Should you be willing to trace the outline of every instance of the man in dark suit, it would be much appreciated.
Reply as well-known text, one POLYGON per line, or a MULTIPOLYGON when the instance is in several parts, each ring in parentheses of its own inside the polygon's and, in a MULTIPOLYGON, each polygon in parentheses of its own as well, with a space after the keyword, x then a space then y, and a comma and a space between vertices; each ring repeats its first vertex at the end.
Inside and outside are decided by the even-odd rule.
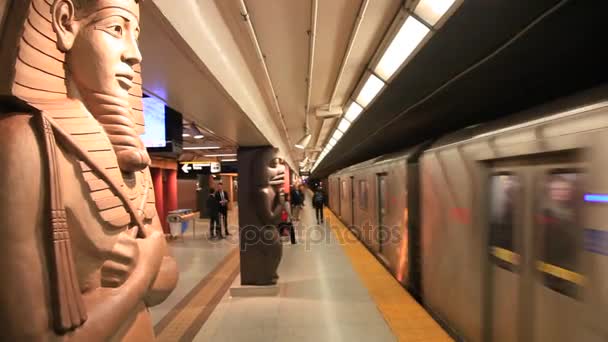
POLYGON ((219 203, 215 196, 215 192, 214 189, 210 189, 209 196, 206 203, 207 207, 208 214, 210 218, 210 239, 222 238, 220 221, 219 220, 219 203))
POLYGON ((215 194, 216 199, 219 203, 219 213, 221 217, 221 221, 223 221, 225 231, 225 235, 231 235, 228 230, 227 215, 228 206, 227 205, 229 201, 227 192, 223 190, 223 186, 222 183, 218 183, 217 190, 215 194))

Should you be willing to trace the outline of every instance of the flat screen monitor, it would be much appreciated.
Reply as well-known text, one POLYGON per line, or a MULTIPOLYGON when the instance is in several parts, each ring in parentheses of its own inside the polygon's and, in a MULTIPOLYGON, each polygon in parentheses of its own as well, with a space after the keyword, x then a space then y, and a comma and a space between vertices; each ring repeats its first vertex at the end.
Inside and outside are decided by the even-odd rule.
POLYGON ((164 102, 154 97, 143 97, 143 108, 145 124, 145 133, 140 136, 146 148, 166 147, 167 142, 166 135, 166 119, 165 106, 164 102))

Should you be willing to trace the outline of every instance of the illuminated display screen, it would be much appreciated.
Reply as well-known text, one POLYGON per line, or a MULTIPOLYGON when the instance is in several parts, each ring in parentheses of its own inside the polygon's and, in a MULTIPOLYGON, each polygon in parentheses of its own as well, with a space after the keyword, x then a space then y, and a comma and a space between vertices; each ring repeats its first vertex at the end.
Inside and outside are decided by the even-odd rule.
POLYGON ((584 196, 584 200, 588 202, 607 203, 608 203, 608 195, 602 194, 587 194, 584 196))
POLYGON ((143 101, 143 108, 145 124, 145 133, 140 136, 146 148, 155 147, 166 147, 165 107, 165 103, 158 99, 153 97, 146 97, 142 99, 143 101))

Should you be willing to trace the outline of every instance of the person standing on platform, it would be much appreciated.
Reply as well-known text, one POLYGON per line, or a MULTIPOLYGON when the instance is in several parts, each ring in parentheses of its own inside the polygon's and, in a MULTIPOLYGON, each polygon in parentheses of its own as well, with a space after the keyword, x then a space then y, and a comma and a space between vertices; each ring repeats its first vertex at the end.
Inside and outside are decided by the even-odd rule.
POLYGON ((283 235, 285 229, 289 234, 291 244, 296 244, 295 233, 294 225, 293 224, 292 207, 290 203, 289 197, 287 193, 281 193, 280 201, 284 208, 281 219, 281 223, 279 225, 279 229, 280 235, 283 235))
POLYGON ((291 204, 293 216, 293 220, 295 221, 299 221, 300 217, 300 213, 303 205, 304 203, 304 199, 303 194, 299 188, 294 186, 295 187, 292 187, 290 196, 291 200, 291 204))
POLYGON ((207 210, 210 220, 209 226, 210 228, 210 239, 223 238, 221 232, 221 226, 219 220, 219 203, 215 196, 215 192, 214 189, 210 189, 209 196, 206 203, 207 210))
MULTIPOLYGON (((297 187, 299 196, 300 196, 299 213, 302 211, 305 204, 305 200, 306 198, 305 193, 306 193, 304 185, 300 183, 297 187)), ((298 221, 300 216, 298 214, 298 221)))
POLYGON ((318 187, 315 192, 312 199, 312 203, 316 213, 317 224, 320 224, 324 222, 323 211, 323 209, 325 201, 325 196, 321 187, 318 187))
POLYGON ((223 190, 223 186, 222 183, 218 183, 218 188, 215 194, 215 197, 219 203, 219 213, 224 226, 224 231, 226 236, 231 235, 228 230, 227 213, 228 215, 228 203, 229 201, 227 192, 223 190))

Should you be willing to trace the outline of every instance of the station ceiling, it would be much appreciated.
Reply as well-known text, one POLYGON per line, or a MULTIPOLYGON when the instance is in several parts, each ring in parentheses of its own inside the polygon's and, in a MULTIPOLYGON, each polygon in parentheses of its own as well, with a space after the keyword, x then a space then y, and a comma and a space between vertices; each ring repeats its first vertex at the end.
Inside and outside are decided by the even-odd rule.
POLYGON ((181 0, 178 6, 174 0, 155 0, 142 2, 142 34, 140 40, 144 57, 143 67, 144 89, 184 114, 186 119, 208 129, 240 146, 272 145, 278 148, 294 169, 298 170, 298 162, 307 157, 313 160, 327 140, 337 122, 337 118, 321 119, 317 118, 317 110, 332 107, 333 111, 340 113, 402 3, 402 0, 320 0, 286 1, 246 0, 181 0), (306 132, 306 122, 312 138, 307 150, 299 150, 293 146, 306 132), (345 55, 358 17, 360 22, 358 33, 346 59, 345 55), (311 51, 314 38, 314 54, 311 51))
MULTIPOLYGON (((419 0, 319 0, 285 1, 250 0, 179 0, 151 0, 142 3, 142 36, 144 89, 182 113, 185 119, 220 137, 227 147, 274 145, 295 170, 302 159, 315 160, 336 127, 338 118, 322 118, 319 113, 342 113, 369 67, 370 63, 401 8, 414 8, 419 0), (296 149, 294 145, 305 133, 306 121, 312 138, 307 150, 296 149)), ((457 10, 390 81, 319 165, 313 175, 321 177, 352 164, 416 144, 448 132, 483 122, 605 82, 608 57, 601 47, 608 23, 604 18, 608 5, 607 1, 559 0, 464 0, 457 10)))
POLYGON ((450 20, 402 70, 373 103, 357 120, 317 168, 313 176, 322 177, 347 166, 390 152, 420 143, 452 131, 498 118, 608 81, 608 52, 600 43, 608 27, 605 15, 608 11, 608 2, 602 1, 551 0, 515 1, 466 0, 450 20))

